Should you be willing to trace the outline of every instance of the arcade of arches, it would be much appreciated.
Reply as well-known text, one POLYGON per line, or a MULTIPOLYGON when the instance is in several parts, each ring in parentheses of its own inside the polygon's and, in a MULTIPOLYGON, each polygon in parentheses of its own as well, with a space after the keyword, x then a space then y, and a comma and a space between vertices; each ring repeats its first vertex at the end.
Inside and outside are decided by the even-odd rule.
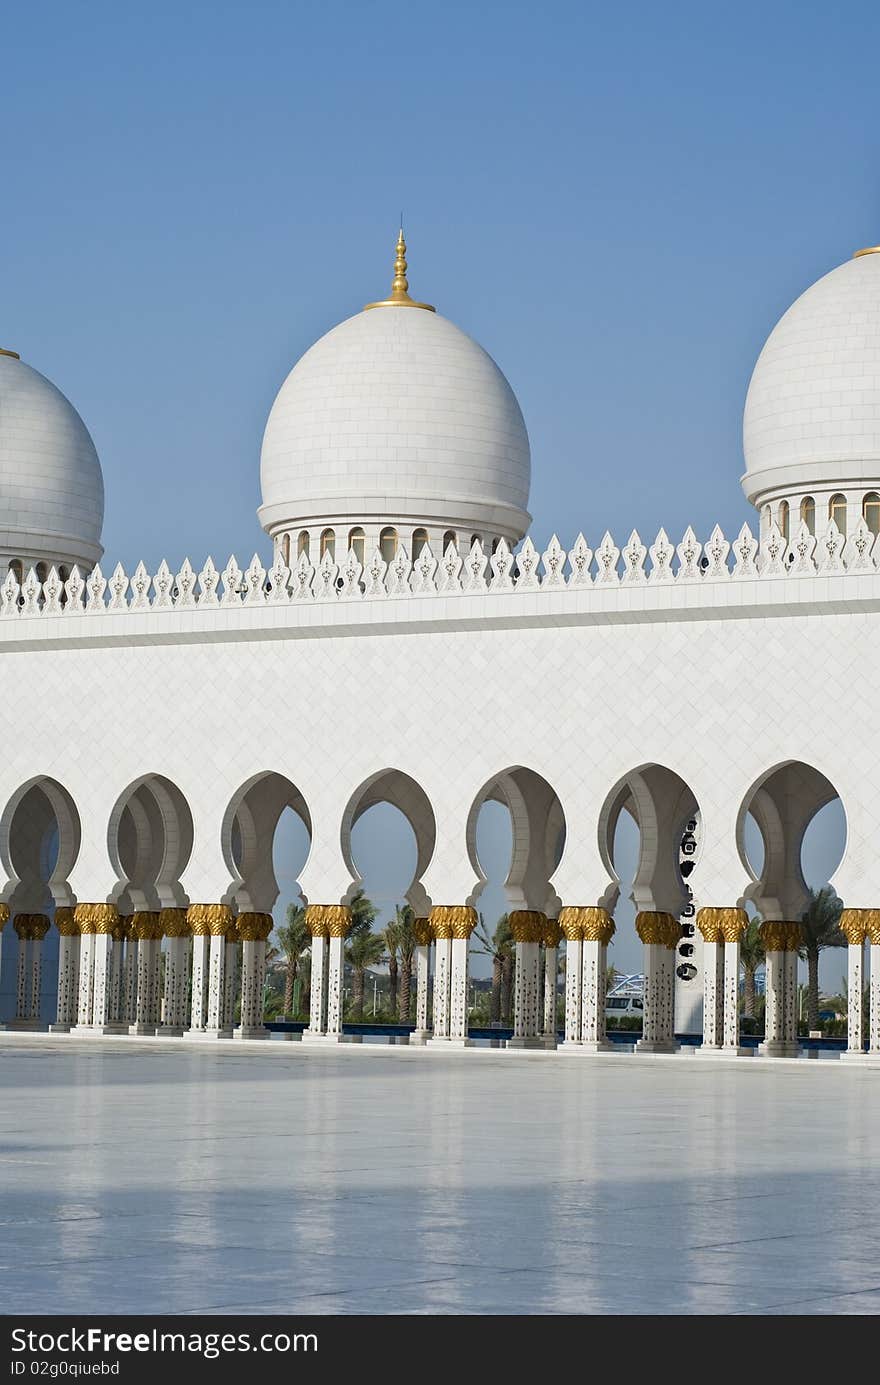
MULTIPOLYGON (((668 767, 652 763, 630 771, 611 789, 598 818, 598 848, 608 880, 601 898, 562 898, 554 883, 566 853, 569 826, 555 789, 531 768, 513 765, 483 784, 462 824, 462 849, 469 858, 475 883, 468 898, 435 903, 423 883, 435 850, 437 829, 430 797, 412 777, 392 768, 373 775, 350 796, 339 823, 339 849, 352 881, 344 897, 306 904, 305 919, 311 940, 309 1024, 302 1037, 306 1043, 339 1043, 343 1037, 342 999, 351 898, 361 882, 351 844, 352 828, 369 808, 386 802, 405 815, 415 838, 415 873, 405 895, 416 919, 416 1024, 409 1041, 434 1049, 468 1044, 468 952, 485 877, 477 852, 477 818, 486 801, 502 805, 510 813, 512 849, 505 887, 516 957, 512 1048, 557 1048, 571 1054, 606 1052, 605 1003, 606 963, 620 887, 614 864, 615 832, 623 814, 637 826, 639 846, 631 893, 643 952, 644 1024, 636 1052, 675 1052, 674 1020, 676 952, 692 956, 695 932, 701 950, 703 1055, 739 1055, 740 948, 752 908, 760 913, 766 964, 765 1036, 759 1052, 771 1058, 797 1055, 796 982, 802 915, 810 898, 800 859, 805 835, 817 813, 838 796, 829 778, 803 762, 777 765, 758 780, 741 803, 735 847, 742 865, 743 890, 738 898, 707 898, 700 880, 700 805, 685 780, 668 767), (557 1035, 557 968, 564 945, 564 1036, 557 1035), (745 848, 747 818, 760 835, 763 859, 753 867, 745 848), (682 857, 682 837, 698 845, 682 857)), ((185 1038, 266 1038, 263 1004, 267 949, 279 888, 273 863, 273 840, 281 814, 290 809, 312 838, 311 812, 299 787, 280 773, 265 773, 243 784, 228 803, 219 844, 229 884, 220 897, 205 902, 189 898, 183 885, 195 840, 193 817, 182 790, 161 775, 145 774, 119 795, 107 826, 107 890, 103 898, 78 900, 70 885, 82 838, 79 808, 63 785, 50 778, 34 778, 13 796, 0 819, 0 856, 7 880, 0 894, 0 928, 10 920, 17 943, 15 1014, 6 1020, 7 1029, 40 1029, 42 947, 53 926, 58 936, 58 985, 52 1033, 158 1035, 185 1038)), ((844 908, 840 925, 848 945, 848 1056, 880 1055, 880 909, 844 908), (866 1035, 862 999, 866 981, 869 988, 866 1035)))

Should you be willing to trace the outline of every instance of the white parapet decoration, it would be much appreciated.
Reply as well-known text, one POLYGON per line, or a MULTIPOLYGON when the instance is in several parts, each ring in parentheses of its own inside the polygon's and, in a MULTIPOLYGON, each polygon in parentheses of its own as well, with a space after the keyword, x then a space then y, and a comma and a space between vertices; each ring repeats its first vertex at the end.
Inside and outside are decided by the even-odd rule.
POLYGON ((745 524, 731 544, 717 525, 704 546, 688 526, 680 543, 674 546, 662 528, 649 548, 634 529, 621 549, 607 531, 594 552, 580 533, 567 553, 555 534, 542 555, 527 537, 515 553, 503 539, 490 554, 476 540, 463 556, 452 542, 438 559, 426 543, 413 562, 403 545, 388 563, 377 547, 363 564, 351 549, 340 566, 327 550, 316 567, 303 552, 289 569, 279 554, 268 571, 256 553, 244 570, 232 554, 221 574, 209 556, 198 575, 187 558, 176 575, 163 559, 153 577, 141 561, 130 578, 118 562, 108 582, 99 564, 85 576, 75 566, 64 583, 54 566, 42 581, 33 567, 20 583, 11 569, 0 587, 0 618, 59 617, 217 608, 238 610, 278 605, 399 600, 451 595, 499 597, 512 593, 606 592, 609 588, 633 589, 661 584, 696 585, 750 581, 796 581, 804 577, 855 577, 876 573, 880 564, 880 541, 861 519, 846 539, 832 520, 817 538, 802 523, 788 540, 773 523, 759 542, 745 524))

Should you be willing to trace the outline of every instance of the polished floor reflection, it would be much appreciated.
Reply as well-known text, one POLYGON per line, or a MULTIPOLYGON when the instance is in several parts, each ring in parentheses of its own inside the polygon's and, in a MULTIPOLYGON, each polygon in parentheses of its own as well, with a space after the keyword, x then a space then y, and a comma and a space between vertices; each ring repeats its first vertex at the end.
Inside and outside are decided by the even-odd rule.
POLYGON ((637 1313, 874 1313, 880 1310, 880 1234, 870 1213, 880 1197, 880 1073, 811 1062, 778 1066, 611 1057, 595 1060, 498 1053, 440 1055, 397 1048, 314 1052, 295 1044, 270 1053, 125 1043, 17 1038, 0 1044, 2 1312, 637 1313))

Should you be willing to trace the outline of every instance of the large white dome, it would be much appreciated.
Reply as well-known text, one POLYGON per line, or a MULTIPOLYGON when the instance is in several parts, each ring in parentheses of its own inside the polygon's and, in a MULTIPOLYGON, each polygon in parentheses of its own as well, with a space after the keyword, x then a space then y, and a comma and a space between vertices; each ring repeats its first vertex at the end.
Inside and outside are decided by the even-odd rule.
POLYGON ((16 559, 26 568, 37 561, 91 569, 102 555, 101 537, 104 503, 103 477, 95 448, 86 426, 68 399, 45 377, 9 352, 0 353, 0 552, 7 562, 16 559))
POLYGON ((745 475, 742 482, 747 498, 757 505, 775 497, 880 484, 880 252, 862 252, 820 279, 795 302, 771 333, 756 364, 747 395, 744 418, 745 475))
POLYGON ((479 345, 443 316, 410 303, 404 289, 399 296, 362 312, 331 330, 303 355, 281 387, 266 425, 261 458, 262 504, 258 517, 270 535, 331 523, 370 526, 388 522, 480 531, 481 535, 520 538, 529 525, 530 450, 526 428, 515 395, 495 362, 479 345))

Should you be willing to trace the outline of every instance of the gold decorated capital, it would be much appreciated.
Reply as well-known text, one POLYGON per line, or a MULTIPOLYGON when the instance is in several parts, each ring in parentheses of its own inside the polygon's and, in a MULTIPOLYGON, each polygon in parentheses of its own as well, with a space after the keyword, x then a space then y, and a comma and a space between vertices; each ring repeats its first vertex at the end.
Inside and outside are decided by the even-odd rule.
POLYGON ((615 931, 615 923, 606 909, 596 906, 565 906, 559 911, 558 924, 568 941, 589 941, 607 944, 611 939, 615 931))
POLYGON ((527 910, 518 910, 509 912, 508 919, 511 935, 516 943, 538 943, 542 941, 547 924, 547 917, 543 912, 527 910))
POLYGON ((346 938, 352 925, 352 913, 350 907, 338 904, 325 906, 325 916, 329 938, 346 938))
POLYGON ((121 943, 127 941, 131 936, 131 920, 129 916, 124 916, 120 915, 117 922, 112 931, 111 936, 114 942, 121 943))
POLYGON ((190 937, 190 927, 187 919, 188 909, 178 907, 168 907, 160 910, 159 915, 159 921, 162 927, 164 936, 170 938, 190 937))
POLYGON ((325 906, 314 904, 306 906, 304 917, 305 927, 312 937, 328 937, 328 926, 325 916, 325 906))
POLYGON ((415 919, 413 923, 413 934, 416 944, 420 946, 430 945, 433 937, 430 920, 424 917, 415 919))
POLYGON ((671 914, 660 911, 641 911, 636 915, 635 926, 639 937, 644 944, 662 946, 674 950, 681 935, 681 925, 671 914))
POLYGON ((433 906, 430 916, 430 924, 435 939, 468 939, 476 926, 478 920, 476 910, 467 906, 433 906))
POLYGON ((50 924, 48 917, 44 914, 38 913, 22 913, 15 916, 13 926, 16 933, 21 941, 30 940, 42 940, 48 931, 50 924))
POLYGON ((274 926, 272 915, 266 913, 246 912, 238 915, 235 926, 239 937, 242 942, 251 942, 266 941, 270 935, 274 926))
POLYGON ((224 936, 233 921, 232 907, 222 904, 191 904, 187 910, 187 920, 194 936, 224 936))
POLYGON ((159 911, 137 911, 131 915, 130 924, 130 931, 133 938, 144 941, 153 941, 160 940, 163 936, 159 911))
POLYGON ((75 909, 67 906, 62 906, 55 909, 54 921, 59 935, 67 937, 79 935, 79 927, 75 921, 75 909))
POLYGON ((707 907, 697 910, 697 925, 705 941, 714 943, 729 942, 740 942, 748 927, 748 915, 745 910, 737 907, 707 907))
POLYGON ((226 932, 225 937, 227 944, 236 944, 242 941, 241 935, 236 922, 234 922, 226 932))
POLYGON ((92 920, 92 913, 94 905, 86 903, 78 903, 74 909, 74 920, 80 933, 84 935, 94 934, 95 930, 92 920))
POLYGON ((850 946, 861 946, 868 935, 868 913, 878 913, 879 911, 845 908, 841 914, 839 924, 840 929, 850 946))
POLYGON ((116 905, 106 903, 95 903, 90 906, 90 926, 88 931, 96 935, 111 935, 119 920, 118 910, 116 905))
POLYGON ((546 948, 551 949, 558 947, 562 937, 562 930, 557 920, 547 920, 542 940, 546 948))
POLYGON ((785 921, 765 920, 759 925, 759 932, 765 952, 786 951, 788 935, 788 925, 785 921))
POLYGON ((867 935, 872 945, 876 945, 880 944, 880 909, 870 909, 865 911, 867 918, 866 923, 867 935))
POLYGON ((11 910, 9 904, 5 903, 0 903, 0 933, 10 917, 11 910))

